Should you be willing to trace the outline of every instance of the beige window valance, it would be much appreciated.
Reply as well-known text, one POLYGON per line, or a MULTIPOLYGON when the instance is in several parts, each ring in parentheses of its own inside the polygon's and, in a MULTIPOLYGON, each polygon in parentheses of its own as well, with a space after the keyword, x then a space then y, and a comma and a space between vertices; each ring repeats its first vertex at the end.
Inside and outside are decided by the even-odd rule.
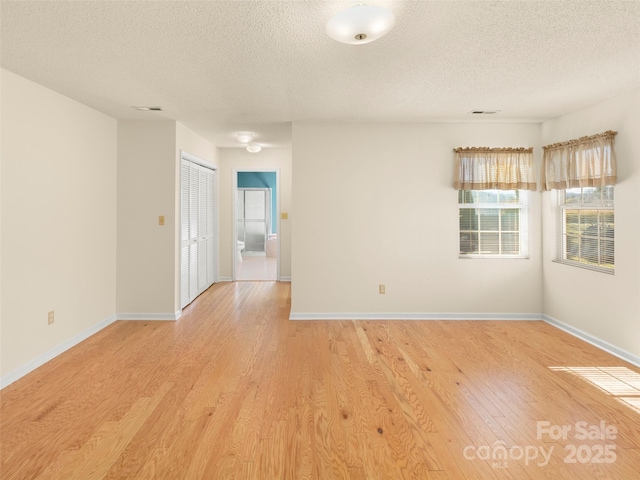
POLYGON ((616 158, 614 148, 614 138, 617 132, 607 131, 603 133, 564 142, 543 146, 544 151, 542 164, 541 183, 544 190, 584 187, 614 185, 616 181, 616 158))
POLYGON ((472 147, 468 148, 454 148, 456 165, 455 169, 454 188, 458 190, 486 190, 490 189, 507 190, 521 189, 526 190, 535 190, 536 188, 532 148, 483 148, 472 147))

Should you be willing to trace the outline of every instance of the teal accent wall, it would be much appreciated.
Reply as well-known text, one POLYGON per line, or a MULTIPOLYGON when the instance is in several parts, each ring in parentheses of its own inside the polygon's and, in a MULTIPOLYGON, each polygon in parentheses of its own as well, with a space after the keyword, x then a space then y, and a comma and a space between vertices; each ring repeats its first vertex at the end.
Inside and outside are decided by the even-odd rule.
POLYGON ((238 188, 272 188, 272 201, 271 210, 272 214, 271 233, 277 233, 277 218, 278 214, 277 209, 277 197, 276 176, 276 172, 238 172, 237 184, 238 188))

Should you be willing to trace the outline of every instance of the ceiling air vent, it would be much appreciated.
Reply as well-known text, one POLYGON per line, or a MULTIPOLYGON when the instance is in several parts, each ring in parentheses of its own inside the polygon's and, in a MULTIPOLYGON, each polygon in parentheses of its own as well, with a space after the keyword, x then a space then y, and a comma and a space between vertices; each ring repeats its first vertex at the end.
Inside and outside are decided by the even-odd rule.
POLYGON ((162 111, 162 107, 156 106, 135 106, 131 107, 133 108, 140 111, 162 111))

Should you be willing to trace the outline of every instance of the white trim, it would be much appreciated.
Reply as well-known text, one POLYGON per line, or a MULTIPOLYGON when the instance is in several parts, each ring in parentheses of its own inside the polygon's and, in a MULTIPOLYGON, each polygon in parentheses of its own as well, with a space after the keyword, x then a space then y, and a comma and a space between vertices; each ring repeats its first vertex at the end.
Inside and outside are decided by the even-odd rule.
POLYGON ((218 171, 218 167, 214 164, 206 160, 202 159, 187 152, 181 149, 180 152, 180 158, 191 162, 212 170, 218 171))
POLYGON ((280 276, 279 280, 277 281, 284 282, 291 282, 291 276, 280 276))
POLYGON ((116 313, 117 320, 140 321, 148 320, 149 321, 175 321, 179 319, 182 315, 182 309, 172 314, 173 313, 116 313))
POLYGON ((233 281, 232 277, 219 277, 218 282, 231 282, 233 281))
POLYGON ((609 343, 579 329, 558 320, 548 315, 543 314, 543 321, 572 335, 592 345, 597 347, 606 352, 611 354, 636 366, 640 367, 640 356, 631 353, 615 346, 609 343))
POLYGON ((418 313, 414 312, 408 313, 298 313, 290 312, 289 320, 500 320, 531 321, 542 320, 542 314, 538 313, 418 313))
POLYGON ((0 389, 2 389, 43 365, 74 346, 85 340, 117 320, 117 316, 113 314, 89 328, 70 338, 50 350, 28 362, 15 370, 0 378, 0 389))

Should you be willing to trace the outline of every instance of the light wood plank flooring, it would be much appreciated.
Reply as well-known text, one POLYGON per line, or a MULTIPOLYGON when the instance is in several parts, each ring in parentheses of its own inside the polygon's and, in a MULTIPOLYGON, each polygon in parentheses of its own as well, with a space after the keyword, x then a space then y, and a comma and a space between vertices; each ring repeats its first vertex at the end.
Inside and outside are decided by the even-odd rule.
POLYGON ((598 479, 640 479, 640 370, 541 322, 381 321, 289 321, 290 284, 270 282, 240 282, 215 285, 188 307, 178 322, 117 322, 1 391, 1 479, 338 479, 598 479), (615 426, 615 439, 577 439, 583 425, 598 430, 602 424, 610 437, 615 426), (567 438, 552 439, 551 434, 568 425, 567 438))

